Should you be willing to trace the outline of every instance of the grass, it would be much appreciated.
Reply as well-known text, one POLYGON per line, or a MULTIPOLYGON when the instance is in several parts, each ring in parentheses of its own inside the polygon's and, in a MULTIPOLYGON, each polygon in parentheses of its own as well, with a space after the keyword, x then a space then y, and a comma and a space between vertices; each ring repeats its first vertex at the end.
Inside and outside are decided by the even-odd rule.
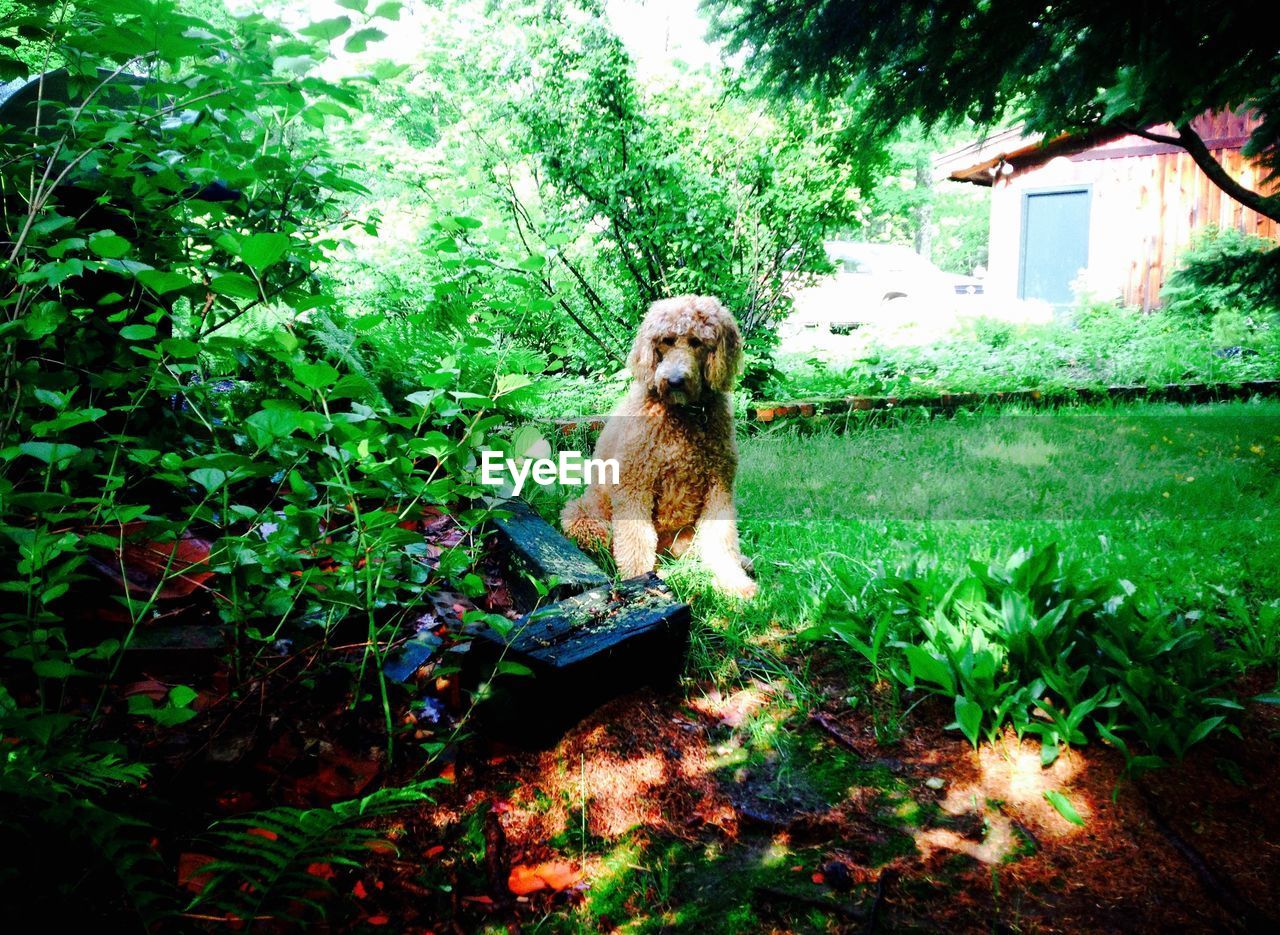
MULTIPOLYGON (((852 795, 880 831, 859 862, 873 868, 913 851, 922 828, 948 826, 934 799, 877 763, 845 752, 807 722, 815 706, 846 703, 870 715, 877 741, 891 744, 923 724, 909 694, 886 682, 872 684, 861 658, 840 644, 807 640, 829 612, 838 568, 855 584, 914 561, 960 573, 971 559, 1001 559, 1021 546, 1052 541, 1093 575, 1115 575, 1155 588, 1169 604, 1223 611, 1225 593, 1236 592, 1253 612, 1280 596, 1280 401, 1202 405, 1135 404, 1040 411, 988 409, 942 417, 908 416, 865 423, 844 432, 787 427, 742 437, 737 497, 744 550, 754 557, 762 595, 748 606, 722 600, 706 588, 705 577, 689 562, 666 562, 662 573, 695 607, 694 643, 686 685, 688 705, 709 691, 760 690, 765 698, 738 721, 711 729, 715 781, 764 812, 782 815, 833 806, 852 795)), ((756 930, 771 924, 770 908, 750 896, 760 888, 822 894, 809 878, 829 852, 753 834, 734 841, 670 839, 639 828, 608 844, 601 873, 576 909, 548 918, 543 930, 712 931, 756 930)), ((791 927, 826 929, 837 917, 782 902, 791 927)), ((564 491, 540 492, 539 506, 550 516, 564 499, 564 491)), ((1013 832, 1013 861, 1037 849, 1013 832)), ((866 906, 871 892, 859 884, 848 898, 866 906)), ((958 858, 943 873, 958 874, 967 864, 958 858)), ((586 439, 564 439, 567 447, 585 447, 586 439)))
MULTIPOLYGON (((1190 406, 1142 403, 1029 411, 1004 408, 867 423, 843 432, 788 427, 741 439, 737 498, 742 549, 754 558, 762 595, 746 607, 718 600, 693 564, 667 561, 663 572, 694 604, 703 628, 694 667, 724 675, 755 647, 785 650, 793 638, 818 622, 838 564, 867 579, 913 561, 935 564, 945 572, 961 572, 970 561, 1003 558, 1022 546, 1052 541, 1096 575, 1113 575, 1156 587, 1171 603, 1191 606, 1225 589, 1255 603, 1280 596, 1280 401, 1253 401, 1190 406)), ((571 491, 546 488, 532 492, 534 505, 552 520, 571 491)), ((590 439, 575 436, 564 444, 586 450, 590 439)))
POLYGON ((749 632, 797 633, 812 624, 833 563, 846 563, 872 573, 921 558, 958 573, 970 559, 991 560, 1032 542, 1056 541, 1064 552, 1094 570, 1156 585, 1171 597, 1198 600, 1214 585, 1260 597, 1280 595, 1280 402, 1250 402, 1186 407, 1171 404, 1069 409, 1048 413, 987 410, 934 421, 875 426, 842 435, 782 433, 749 438, 743 445, 737 496, 744 547, 755 557, 765 596, 761 605, 736 619, 749 632))

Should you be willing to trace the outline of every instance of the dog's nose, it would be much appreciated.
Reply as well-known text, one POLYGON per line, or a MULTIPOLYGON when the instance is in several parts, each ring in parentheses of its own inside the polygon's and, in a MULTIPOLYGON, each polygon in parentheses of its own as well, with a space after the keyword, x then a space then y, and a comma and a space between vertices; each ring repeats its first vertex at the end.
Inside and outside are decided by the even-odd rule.
POLYGON ((681 374, 673 374, 667 378, 668 387, 671 389, 679 389, 683 387, 685 382, 685 377, 681 374))

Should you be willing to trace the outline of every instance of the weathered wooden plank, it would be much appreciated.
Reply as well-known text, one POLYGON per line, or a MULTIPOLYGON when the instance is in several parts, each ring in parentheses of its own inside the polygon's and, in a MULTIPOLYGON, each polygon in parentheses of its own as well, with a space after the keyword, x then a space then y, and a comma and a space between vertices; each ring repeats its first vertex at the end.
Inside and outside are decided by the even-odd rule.
POLYGON ((487 686, 477 707, 480 730, 514 744, 539 746, 553 742, 564 730, 604 702, 644 686, 672 682, 681 670, 688 643, 690 611, 654 573, 586 592, 519 619, 506 637, 488 628, 479 631, 464 658, 465 684, 487 686), (529 669, 529 675, 503 671, 500 662, 515 662, 529 669))
POLYGON ((495 528, 509 550, 511 556, 523 569, 540 580, 558 579, 550 594, 555 599, 570 596, 608 583, 609 579, 594 562, 575 545, 543 519, 524 500, 514 499, 505 503, 501 510, 511 513, 509 517, 495 520, 495 528))
POLYGON ((616 651, 630 641, 660 630, 667 631, 677 643, 686 636, 690 616, 689 607, 677 601, 673 592, 656 574, 650 573, 615 585, 609 584, 566 599, 520 618, 506 637, 486 628, 479 636, 507 649, 509 659, 550 669, 566 669, 607 651, 616 651))

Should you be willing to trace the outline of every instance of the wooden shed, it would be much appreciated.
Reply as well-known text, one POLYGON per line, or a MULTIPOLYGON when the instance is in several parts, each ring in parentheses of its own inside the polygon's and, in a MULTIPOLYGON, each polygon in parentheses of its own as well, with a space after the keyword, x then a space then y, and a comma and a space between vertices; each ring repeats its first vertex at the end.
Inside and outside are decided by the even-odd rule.
MULTIPOLYGON (((1016 128, 992 135, 940 157, 934 165, 938 177, 992 187, 987 294, 995 298, 1042 300, 1060 308, 1074 302, 1073 283, 1083 285, 1091 294, 1148 309, 1158 305, 1163 280, 1198 230, 1212 225, 1278 239, 1277 223, 1241 205, 1216 187, 1182 148, 1117 130, 1063 136, 1050 140, 1027 136, 1016 128)), ((1205 114, 1192 123, 1216 159, 1245 187, 1269 193, 1278 187, 1263 185, 1264 172, 1240 152, 1256 122, 1248 114, 1205 114)), ((1152 126, 1151 133, 1177 135, 1170 126, 1152 126)))

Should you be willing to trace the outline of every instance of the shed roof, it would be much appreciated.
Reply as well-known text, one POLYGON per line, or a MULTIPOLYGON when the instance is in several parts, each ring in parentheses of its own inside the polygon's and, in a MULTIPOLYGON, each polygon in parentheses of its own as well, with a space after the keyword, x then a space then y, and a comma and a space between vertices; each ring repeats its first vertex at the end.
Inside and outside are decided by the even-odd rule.
MULTIPOLYGON (((1060 135, 1047 140, 1042 134, 1028 134, 1022 124, 998 131, 942 155, 934 160, 934 177, 991 186, 1003 163, 1018 171, 1033 168, 1061 155, 1079 161, 1149 155, 1179 151, 1180 147, 1147 139, 1117 127, 1105 127, 1085 132, 1060 135)), ((1257 124, 1257 118, 1249 112, 1231 113, 1205 113, 1191 123, 1210 150, 1239 150, 1257 124)), ((1176 131, 1170 124, 1157 124, 1146 128, 1149 132, 1176 137, 1176 131)))

